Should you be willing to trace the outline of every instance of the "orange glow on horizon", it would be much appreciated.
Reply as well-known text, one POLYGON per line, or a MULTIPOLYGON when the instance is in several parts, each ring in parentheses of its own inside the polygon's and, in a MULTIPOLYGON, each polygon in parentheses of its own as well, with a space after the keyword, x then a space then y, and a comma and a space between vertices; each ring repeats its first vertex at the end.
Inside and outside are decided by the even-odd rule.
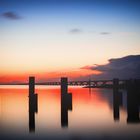
POLYGON ((77 70, 73 70, 69 71, 71 70, 67 71, 69 70, 63 71, 65 70, 61 71, 52 72, 40 73, 23 73, 9 74, 5 74, 1 73, 0 79, 0 83, 13 83, 24 82, 28 82, 28 77, 31 76, 35 76, 36 78, 36 82, 54 81, 56 81, 60 79, 60 77, 67 77, 71 79, 73 79, 86 76, 93 75, 97 75, 102 73, 99 71, 97 71, 93 70, 95 71, 88 69, 75 69, 77 70))

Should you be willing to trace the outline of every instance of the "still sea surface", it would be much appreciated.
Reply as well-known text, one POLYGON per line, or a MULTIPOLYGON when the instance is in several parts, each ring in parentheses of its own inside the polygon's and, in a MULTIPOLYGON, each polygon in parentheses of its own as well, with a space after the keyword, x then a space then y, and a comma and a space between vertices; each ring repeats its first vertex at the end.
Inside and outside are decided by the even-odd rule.
POLYGON ((67 115, 62 117, 61 108, 61 95, 59 86, 36 86, 36 92, 38 95, 38 108, 33 117, 29 117, 29 107, 28 86, 0 86, 0 139, 4 140, 7 139, 68 139, 83 140, 87 139, 104 140, 119 139, 126 140, 130 139, 134 140, 135 139, 140 140, 140 124, 137 120, 133 122, 133 113, 131 122, 128 122, 128 112, 132 111, 127 108, 127 95, 126 91, 122 91, 121 101, 117 102, 114 102, 113 97, 113 89, 92 89, 84 88, 76 86, 69 86, 68 90, 72 95, 72 108, 69 110, 67 110, 67 115))

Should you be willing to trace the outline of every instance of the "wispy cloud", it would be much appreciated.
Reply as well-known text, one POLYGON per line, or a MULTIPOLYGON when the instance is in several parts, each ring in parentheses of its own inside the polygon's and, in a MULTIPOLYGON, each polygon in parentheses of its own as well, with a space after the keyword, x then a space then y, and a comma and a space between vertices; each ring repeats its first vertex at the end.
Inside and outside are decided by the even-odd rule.
POLYGON ((112 33, 109 32, 100 32, 101 35, 108 35, 112 33))
POLYGON ((10 11, 2 13, 2 16, 8 19, 12 20, 16 20, 21 19, 21 15, 20 17, 17 13, 10 11))
POLYGON ((75 34, 82 33, 84 31, 78 28, 74 28, 69 31, 71 34, 75 34))
POLYGON ((97 67, 99 65, 95 64, 94 65, 90 66, 92 65, 87 65, 80 68, 81 69, 93 69, 93 67, 97 67))
MULTIPOLYGON (((70 30, 69 33, 74 34, 76 34, 87 33, 82 30, 83 29, 78 28, 74 28, 70 30)), ((102 32, 90 31, 90 33, 96 33, 102 35, 110 35, 112 33, 110 32, 104 31, 102 32)))

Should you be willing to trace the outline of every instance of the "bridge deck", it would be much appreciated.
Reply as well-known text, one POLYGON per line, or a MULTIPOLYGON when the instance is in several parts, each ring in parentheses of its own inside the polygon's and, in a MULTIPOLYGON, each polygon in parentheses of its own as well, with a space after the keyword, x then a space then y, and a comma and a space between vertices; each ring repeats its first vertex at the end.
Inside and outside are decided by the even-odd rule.
MULTIPOLYGON (((80 86, 95 87, 109 87, 113 85, 113 80, 90 80, 88 81, 68 81, 68 85, 73 86, 80 86)), ((39 82, 34 84, 39 85, 49 85, 52 86, 50 85, 54 86, 57 85, 61 85, 61 82, 39 82)), ((28 83, 10 83, 8 84, 0 84, 3 85, 28 85, 28 83)), ((123 84, 126 80, 119 80, 119 84, 123 84)))

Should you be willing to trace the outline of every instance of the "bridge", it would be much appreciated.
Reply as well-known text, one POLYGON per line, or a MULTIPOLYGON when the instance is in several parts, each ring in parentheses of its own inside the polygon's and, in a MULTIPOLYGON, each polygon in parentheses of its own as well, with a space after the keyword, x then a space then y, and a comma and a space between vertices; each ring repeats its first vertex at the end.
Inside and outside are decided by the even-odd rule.
MULTIPOLYGON (((89 88, 110 88, 114 85, 113 84, 114 79, 112 80, 89 80, 85 81, 87 80, 83 81, 68 81, 67 85, 68 84, 70 86, 83 86, 89 88)), ((36 85, 51 85, 49 86, 61 85, 61 82, 43 82, 41 83, 36 83, 36 85)), ((124 84, 126 80, 117 80, 119 81, 119 85, 123 85, 124 84)))
MULTIPOLYGON (((114 83, 114 80, 116 79, 111 79, 113 80, 91 80, 75 81, 68 81, 67 84, 69 86, 82 86, 88 88, 112 88, 114 83)), ((35 85, 43 85, 56 86, 61 85, 61 82, 60 81, 57 81, 53 82, 36 82, 35 85)), ((0 84, 1 85, 27 85, 30 83, 8 83, 6 84, 0 84)), ((127 80, 121 80, 117 79, 118 81, 119 86, 122 87, 123 87, 123 86, 127 80)))

